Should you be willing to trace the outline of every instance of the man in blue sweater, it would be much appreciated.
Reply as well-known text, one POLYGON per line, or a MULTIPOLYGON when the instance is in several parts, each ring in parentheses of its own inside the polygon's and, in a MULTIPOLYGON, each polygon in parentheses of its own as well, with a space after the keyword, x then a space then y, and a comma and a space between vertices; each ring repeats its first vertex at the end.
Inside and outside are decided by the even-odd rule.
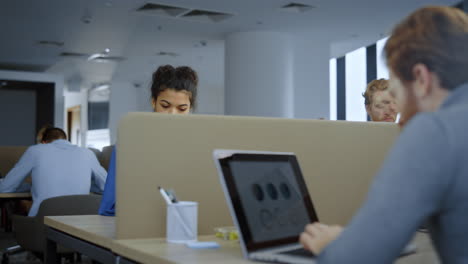
POLYGON ((468 72, 468 17, 463 11, 449 7, 428 7, 416 11, 398 25, 394 30, 385 47, 387 61, 390 71, 390 90, 395 95, 401 114, 401 120, 405 125, 402 132, 373 183, 366 201, 345 229, 335 226, 328 226, 318 223, 308 225, 302 234, 300 240, 304 247, 316 253, 318 263, 393 263, 420 225, 428 221, 428 227, 436 249, 440 258, 443 263, 468 263, 468 72))
POLYGON ((35 216, 43 200, 53 197, 68 195, 83 194, 89 194, 92 180, 94 178, 96 184, 102 191, 106 178, 106 171, 99 163, 94 153, 87 149, 75 146, 66 140, 66 134, 62 129, 52 127, 46 129, 42 138, 42 144, 35 145, 28 148, 14 167, 9 172, 4 179, 0 179, 0 192, 15 192, 26 177, 31 173, 32 177, 31 191, 33 203, 28 215, 35 216))

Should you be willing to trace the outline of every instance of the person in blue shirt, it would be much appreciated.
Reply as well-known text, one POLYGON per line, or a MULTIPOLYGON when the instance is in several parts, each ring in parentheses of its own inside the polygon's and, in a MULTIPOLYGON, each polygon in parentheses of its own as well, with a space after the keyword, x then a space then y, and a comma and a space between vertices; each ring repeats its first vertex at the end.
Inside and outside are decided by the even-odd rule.
POLYGON ((317 255, 317 263, 393 263, 421 224, 426 223, 436 250, 442 263, 468 263, 468 139, 468 15, 459 9, 448 7, 427 7, 416 11, 398 25, 394 30, 385 47, 385 52, 390 72, 390 91, 395 96, 401 115, 401 120, 405 125, 372 185, 366 201, 345 229, 338 226, 329 226, 319 223, 309 224, 299 238, 302 244, 317 255))
POLYGON ((42 143, 29 147, 25 152, 20 159, 4 178, 0 182, 0 192, 15 192, 27 176, 31 173, 32 182, 31 187, 31 193, 33 202, 28 214, 30 216, 35 216, 42 201, 48 198, 66 195, 85 194, 89 194, 92 180, 93 179, 99 188, 103 189, 107 173, 104 168, 100 165, 94 153, 87 149, 76 146, 67 141, 65 132, 59 128, 52 127, 46 129, 43 136, 42 143))
MULTIPOLYGON (((175 68, 169 65, 165 65, 158 68, 153 74, 151 88, 151 101, 154 112, 170 114, 190 114, 195 107, 197 94, 198 78, 197 73, 189 67, 183 66, 175 68)), ((101 203, 99 210, 99 214, 107 216, 115 216, 115 198, 116 158, 116 150, 114 147, 110 160, 107 178, 101 203)))

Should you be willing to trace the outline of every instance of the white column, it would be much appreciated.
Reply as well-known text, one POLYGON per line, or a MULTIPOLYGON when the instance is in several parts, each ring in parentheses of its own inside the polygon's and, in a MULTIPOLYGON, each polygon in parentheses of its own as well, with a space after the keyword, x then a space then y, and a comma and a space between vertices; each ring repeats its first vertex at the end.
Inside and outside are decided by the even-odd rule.
POLYGON ((329 118, 330 92, 329 75, 330 45, 328 41, 319 37, 315 34, 308 34, 308 35, 296 33, 293 39, 294 49, 294 117, 308 119, 329 118))
POLYGON ((243 32, 230 34, 226 39, 225 52, 225 114, 230 115, 241 115, 275 117, 293 117, 294 113, 293 58, 293 53, 291 40, 289 35, 283 33, 273 32, 243 32))

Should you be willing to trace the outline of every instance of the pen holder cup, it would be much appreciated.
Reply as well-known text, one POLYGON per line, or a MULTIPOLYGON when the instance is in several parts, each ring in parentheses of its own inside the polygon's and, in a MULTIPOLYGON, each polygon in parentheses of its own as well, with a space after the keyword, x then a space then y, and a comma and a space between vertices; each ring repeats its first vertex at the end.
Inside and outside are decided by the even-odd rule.
POLYGON ((169 204, 167 208, 166 230, 167 242, 174 243, 184 243, 188 242, 197 241, 197 228, 198 206, 198 202, 186 201, 180 201, 180 202, 169 204))

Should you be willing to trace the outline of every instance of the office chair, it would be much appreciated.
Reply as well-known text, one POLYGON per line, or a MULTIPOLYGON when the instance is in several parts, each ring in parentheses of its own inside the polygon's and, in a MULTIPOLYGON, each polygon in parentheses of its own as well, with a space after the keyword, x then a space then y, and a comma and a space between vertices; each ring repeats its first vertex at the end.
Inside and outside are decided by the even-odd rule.
MULTIPOLYGON (((14 215, 12 219, 14 232, 15 237, 18 243, 18 246, 10 247, 3 252, 2 264, 8 264, 10 255, 25 251, 31 251, 42 260, 44 255, 46 246, 46 238, 44 220, 44 216, 84 215, 90 215, 97 214, 100 203, 101 197, 102 196, 90 194, 88 195, 78 195, 60 196, 47 199, 42 202, 39 208, 37 215, 33 217, 14 215)), ((58 253, 63 256, 68 257, 75 255, 73 251, 60 246, 58 246, 58 253)))

